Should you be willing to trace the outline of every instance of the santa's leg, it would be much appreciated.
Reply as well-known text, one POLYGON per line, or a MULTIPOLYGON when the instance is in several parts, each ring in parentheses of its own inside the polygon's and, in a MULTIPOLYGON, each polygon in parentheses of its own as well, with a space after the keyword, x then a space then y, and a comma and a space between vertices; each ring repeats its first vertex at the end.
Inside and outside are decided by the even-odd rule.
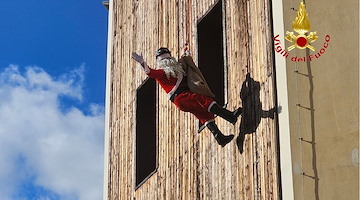
POLYGON ((211 131, 219 145, 221 145, 223 147, 231 141, 234 137, 232 134, 227 136, 223 135, 215 123, 215 122, 211 121, 213 122, 206 123, 208 124, 206 125, 210 131, 211 131))
POLYGON ((223 118, 233 124, 235 124, 237 121, 237 119, 242 112, 242 108, 240 107, 234 111, 232 112, 220 106, 216 103, 214 103, 209 109, 209 111, 223 118))

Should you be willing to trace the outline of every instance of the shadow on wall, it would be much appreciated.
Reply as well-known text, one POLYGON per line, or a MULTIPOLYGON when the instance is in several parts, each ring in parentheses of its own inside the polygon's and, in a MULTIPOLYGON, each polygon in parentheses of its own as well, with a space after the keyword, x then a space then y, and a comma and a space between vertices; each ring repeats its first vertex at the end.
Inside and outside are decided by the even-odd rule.
POLYGON ((262 110, 262 104, 260 100, 260 82, 256 81, 252 78, 251 78, 249 73, 248 73, 245 80, 242 85, 241 92, 240 90, 240 95, 242 102, 243 109, 241 121, 239 129, 239 135, 236 140, 238 149, 242 155, 243 151, 243 147, 245 136, 246 134, 250 134, 255 132, 260 123, 261 118, 269 118, 274 119, 276 109, 275 107, 269 110, 262 110))

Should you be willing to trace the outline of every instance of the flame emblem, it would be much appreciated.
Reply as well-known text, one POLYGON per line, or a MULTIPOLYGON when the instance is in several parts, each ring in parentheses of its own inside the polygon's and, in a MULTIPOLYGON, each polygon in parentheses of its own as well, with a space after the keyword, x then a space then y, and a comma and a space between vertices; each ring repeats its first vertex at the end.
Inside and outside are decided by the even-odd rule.
POLYGON ((311 26, 308 18, 308 14, 306 10, 304 2, 300 2, 299 11, 298 9, 297 15, 293 23, 292 27, 294 31, 298 33, 298 35, 296 35, 292 32, 287 31, 286 34, 288 35, 284 38, 294 44, 289 47, 288 46, 288 51, 290 51, 295 48, 302 49, 308 48, 315 52, 315 48, 310 45, 311 42, 313 42, 318 39, 318 36, 316 36, 317 32, 310 32, 307 36, 306 33, 309 32, 311 26))

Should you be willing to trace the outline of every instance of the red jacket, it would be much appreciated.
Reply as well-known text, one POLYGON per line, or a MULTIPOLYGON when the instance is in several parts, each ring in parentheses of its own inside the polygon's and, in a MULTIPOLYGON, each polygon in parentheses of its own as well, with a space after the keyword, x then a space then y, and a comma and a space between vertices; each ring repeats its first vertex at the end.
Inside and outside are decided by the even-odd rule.
POLYGON ((168 79, 163 69, 155 69, 149 68, 146 64, 145 67, 145 72, 150 78, 154 78, 166 92, 169 99, 172 95, 173 95, 177 88, 179 88, 180 85, 185 86, 186 86, 186 82, 184 83, 182 83, 183 77, 181 74, 179 79, 172 77, 171 77, 168 79))

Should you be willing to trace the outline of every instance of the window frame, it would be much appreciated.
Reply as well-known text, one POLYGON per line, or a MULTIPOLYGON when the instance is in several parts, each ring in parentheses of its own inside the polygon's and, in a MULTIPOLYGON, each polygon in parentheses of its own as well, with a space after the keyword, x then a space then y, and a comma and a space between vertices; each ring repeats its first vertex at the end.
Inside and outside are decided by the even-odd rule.
POLYGON ((151 79, 150 77, 147 77, 137 88, 135 92, 135 101, 134 105, 135 109, 134 116, 134 141, 135 141, 133 145, 134 153, 133 159, 134 165, 134 171, 133 175, 134 181, 134 187, 135 191, 138 189, 145 183, 155 174, 157 173, 159 166, 159 147, 158 132, 159 128, 158 105, 158 84, 157 84, 155 79, 151 79), (138 91, 149 81, 153 81, 155 86, 155 99, 155 129, 154 127, 155 133, 155 166, 154 170, 149 173, 143 180, 138 183, 137 182, 137 144, 137 139, 136 141, 137 133, 137 115, 138 107, 137 109, 138 99, 138 91))
MULTIPOLYGON (((223 84, 224 86, 223 91, 224 95, 223 97, 225 107, 228 103, 228 73, 227 54, 227 50, 226 23, 226 1, 224 0, 219 0, 211 6, 206 13, 197 20, 196 29, 196 43, 198 51, 200 46, 199 41, 199 34, 198 27, 200 22, 210 14, 213 9, 220 3, 221 4, 221 8, 222 34, 222 42, 223 70, 223 80, 224 80, 223 84)), ((201 70, 199 61, 200 57, 199 51, 196 55, 197 57, 198 64, 198 68, 201 70)))

